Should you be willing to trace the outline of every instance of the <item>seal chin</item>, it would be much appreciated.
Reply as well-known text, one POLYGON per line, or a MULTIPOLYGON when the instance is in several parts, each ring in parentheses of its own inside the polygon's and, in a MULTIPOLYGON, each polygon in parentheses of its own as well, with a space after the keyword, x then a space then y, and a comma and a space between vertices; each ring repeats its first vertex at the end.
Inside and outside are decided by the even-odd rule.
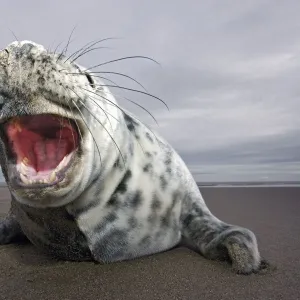
POLYGON ((33 189, 52 187, 65 180, 67 171, 72 167, 76 160, 76 154, 79 148, 79 132, 74 120, 50 114, 43 114, 41 115, 20 116, 9 119, 5 124, 5 131, 7 138, 7 150, 10 167, 10 171, 12 175, 12 184, 20 188, 33 189))

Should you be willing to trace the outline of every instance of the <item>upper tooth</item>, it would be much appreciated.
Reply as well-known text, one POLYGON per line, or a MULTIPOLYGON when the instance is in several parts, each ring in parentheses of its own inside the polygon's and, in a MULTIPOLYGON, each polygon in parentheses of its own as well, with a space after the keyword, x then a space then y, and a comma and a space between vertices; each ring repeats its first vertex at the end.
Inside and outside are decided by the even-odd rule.
POLYGON ((17 118, 16 117, 13 121, 13 124, 19 133, 20 131, 21 133, 22 129, 21 124, 19 119, 17 118))
POLYGON ((23 162, 23 160, 20 164, 21 173, 27 173, 27 167, 23 162))
POLYGON ((22 163, 25 163, 23 164, 28 165, 29 161, 30 160, 26 157, 24 157, 22 161, 22 163))

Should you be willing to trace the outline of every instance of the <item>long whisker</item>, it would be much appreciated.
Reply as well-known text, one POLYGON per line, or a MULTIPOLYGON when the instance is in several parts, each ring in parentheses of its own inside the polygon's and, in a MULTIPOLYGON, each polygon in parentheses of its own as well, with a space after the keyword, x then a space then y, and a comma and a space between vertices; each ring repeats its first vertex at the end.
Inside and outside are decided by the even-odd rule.
POLYGON ((146 92, 130 88, 122 87, 124 86, 112 85, 96 84, 94 84, 95 86, 100 87, 106 87, 117 88, 121 89, 135 92, 143 94, 149 96, 158 100, 163 103, 168 110, 169 110, 169 108, 167 104, 161 99, 158 97, 146 92))
POLYGON ((97 67, 98 67, 111 63, 123 60, 139 58, 146 59, 151 61, 159 65, 160 65, 157 61, 151 58, 144 56, 127 56, 129 57, 125 57, 117 59, 116 59, 102 63, 91 67, 85 70, 88 71, 97 67))
POLYGON ((80 102, 85 108, 99 123, 104 129, 110 137, 117 148, 121 156, 124 163, 125 165, 125 161, 123 157, 123 156, 119 147, 115 141, 112 136, 109 132, 101 122, 96 116, 84 103, 84 102, 79 99, 80 102))
POLYGON ((17 41, 19 42, 19 40, 13 31, 9 28, 8 29, 12 34, 16 40, 17 41))
MULTIPOLYGON (((67 104, 73 116, 73 119, 75 123, 79 133, 81 140, 83 140, 83 138, 80 128, 78 124, 73 110, 70 104, 70 100, 68 98, 67 100, 67 104)), ((69 90, 68 90, 64 87, 65 90, 69 95, 70 96, 69 90)), ((70 98, 71 100, 71 97, 70 98)))
POLYGON ((149 111, 141 105, 132 100, 125 97, 121 97, 124 99, 134 104, 142 109, 149 114, 158 126, 159 126, 159 125, 156 119, 150 111, 149 111))
POLYGON ((98 77, 99 76, 93 74, 112 74, 117 75, 128 78, 129 79, 130 79, 136 83, 141 87, 147 92, 148 92, 147 90, 142 84, 132 77, 128 75, 116 72, 108 72, 104 71, 101 71, 97 72, 91 72, 90 75, 94 77, 98 77))
POLYGON ((53 54, 56 54, 56 52, 61 44, 64 42, 62 40, 56 47, 54 50, 53 54))
POLYGON ((63 52, 63 54, 66 54, 70 43, 71 38, 77 26, 77 23, 72 30, 70 36, 69 36, 67 44, 63 52))
MULTIPOLYGON (((155 117, 145 108, 139 104, 132 100, 122 96, 121 98, 122 98, 134 104, 142 109, 148 113, 156 123, 158 126, 158 123, 155 117)), ((96 76, 98 77, 111 82, 117 86, 119 87, 119 85, 113 81, 104 77, 96 76)))
MULTIPOLYGON (((92 77, 101 78, 108 80, 110 80, 106 78, 98 75, 93 75, 96 74, 112 74, 121 76, 130 79, 136 83, 143 89, 147 92, 148 92, 146 88, 139 82, 132 77, 128 75, 116 72, 112 72, 100 71, 98 72, 89 72, 88 74, 92 76, 92 77)), ((86 74, 84 73, 65 73, 68 75, 79 75, 86 76, 86 74)))
POLYGON ((60 54, 57 59, 57 61, 61 59, 60 58, 67 52, 68 47, 70 43, 71 38, 77 26, 78 25, 75 25, 72 30, 70 35, 69 36, 66 46, 65 46, 60 54))
MULTIPOLYGON (((102 98, 103 99, 109 103, 107 104, 109 104, 117 108, 124 114, 126 114, 126 113, 122 108, 112 101, 102 95, 92 91, 82 88, 80 89, 84 89, 84 90, 97 96, 102 98)), ((147 126, 145 125, 151 132, 156 137, 155 133, 147 126)), ((113 95, 110 91, 108 92, 112 95, 113 95)), ((140 121, 137 117, 136 119, 140 121)))
MULTIPOLYGON (((72 104, 76 107, 77 111, 80 113, 82 121, 83 121, 86 127, 89 131, 97 148, 100 160, 101 166, 102 164, 102 160, 100 151, 97 143, 94 137, 92 132, 88 126, 88 125, 80 109, 76 103, 74 102, 76 101, 71 100, 72 104)), ((76 92, 73 90, 69 88, 69 90, 71 90, 73 92, 78 96, 76 92)))
POLYGON ((87 50, 99 43, 107 40, 117 39, 118 38, 111 37, 110 38, 106 38, 99 40, 94 41, 86 43, 83 47, 71 54, 65 61, 66 62, 72 57, 75 55, 76 55, 80 52, 86 51, 87 50), (89 45, 90 44, 92 45, 89 45))
POLYGON ((81 101, 80 102, 85 108, 99 123, 107 133, 110 137, 117 148, 121 156, 124 163, 125 165, 125 161, 119 147, 109 132, 106 128, 93 112, 91 112, 91 111, 85 104, 82 100, 81 97, 79 97, 75 91, 72 91, 80 98, 77 100, 81 101))
POLYGON ((86 50, 78 55, 69 62, 72 63, 74 62, 81 57, 86 54, 93 51, 101 49, 112 49, 109 47, 96 47, 86 50))
POLYGON ((112 101, 102 95, 97 93, 81 87, 81 89, 82 89, 99 97, 100 97, 106 101, 110 104, 114 106, 119 109, 122 113, 126 113, 122 108, 112 101))
POLYGON ((105 110, 97 103, 96 99, 91 96, 88 96, 90 100, 91 99, 95 104, 95 105, 103 111, 107 118, 110 124, 110 125, 112 129, 112 125, 110 120, 108 116, 109 115, 115 119, 115 120, 119 122, 120 121, 111 114, 105 110))

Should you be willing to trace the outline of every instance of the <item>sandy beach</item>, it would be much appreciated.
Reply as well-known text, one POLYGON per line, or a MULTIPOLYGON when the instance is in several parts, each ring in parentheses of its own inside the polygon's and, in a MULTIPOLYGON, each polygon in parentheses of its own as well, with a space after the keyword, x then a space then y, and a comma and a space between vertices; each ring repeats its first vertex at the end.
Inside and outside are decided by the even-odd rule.
MULTIPOLYGON (((233 187, 215 188, 201 188, 204 198, 212 212, 225 221, 248 227, 256 233, 262 255, 271 263, 272 268, 264 274, 247 276, 236 275, 226 263, 209 261, 187 248, 181 247, 159 254, 131 261, 104 265, 91 263, 61 262, 45 256, 29 244, 0 246, 0 299, 44 299, 55 299, 59 300, 74 299, 132 299, 167 299, 219 299, 258 299, 267 300, 284 299, 295 300, 300 298, 300 187, 233 187)), ((0 214, 4 215, 9 207, 9 193, 5 187, 0 187, 0 214)))

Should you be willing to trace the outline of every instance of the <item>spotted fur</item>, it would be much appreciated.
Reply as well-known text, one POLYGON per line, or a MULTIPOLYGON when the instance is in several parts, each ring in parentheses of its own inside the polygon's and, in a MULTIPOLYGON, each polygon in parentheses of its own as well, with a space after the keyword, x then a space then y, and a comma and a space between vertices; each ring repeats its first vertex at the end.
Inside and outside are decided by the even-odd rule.
POLYGON ((1 167, 12 196, 12 203, 10 213, 0 224, 0 244, 10 243, 21 237, 27 237, 35 246, 61 259, 74 260, 93 260, 104 263, 131 259, 164 251, 177 245, 183 237, 196 247, 201 254, 210 259, 229 259, 237 273, 247 274, 258 271, 261 265, 261 260, 255 236, 250 230, 225 223, 218 219, 209 211, 193 178, 183 161, 168 143, 138 120, 131 114, 118 106, 114 97, 105 85, 95 78, 86 70, 62 56, 47 52, 43 47, 32 42, 24 41, 11 43, 7 48, 0 52, 0 96, 2 100, 0 121, 4 121, 11 117, 46 113, 56 114, 76 120, 81 134, 81 141, 76 158, 63 181, 51 187, 37 187, 33 189, 17 186, 7 155, 7 142, 1 126, 0 153, 1 167))

